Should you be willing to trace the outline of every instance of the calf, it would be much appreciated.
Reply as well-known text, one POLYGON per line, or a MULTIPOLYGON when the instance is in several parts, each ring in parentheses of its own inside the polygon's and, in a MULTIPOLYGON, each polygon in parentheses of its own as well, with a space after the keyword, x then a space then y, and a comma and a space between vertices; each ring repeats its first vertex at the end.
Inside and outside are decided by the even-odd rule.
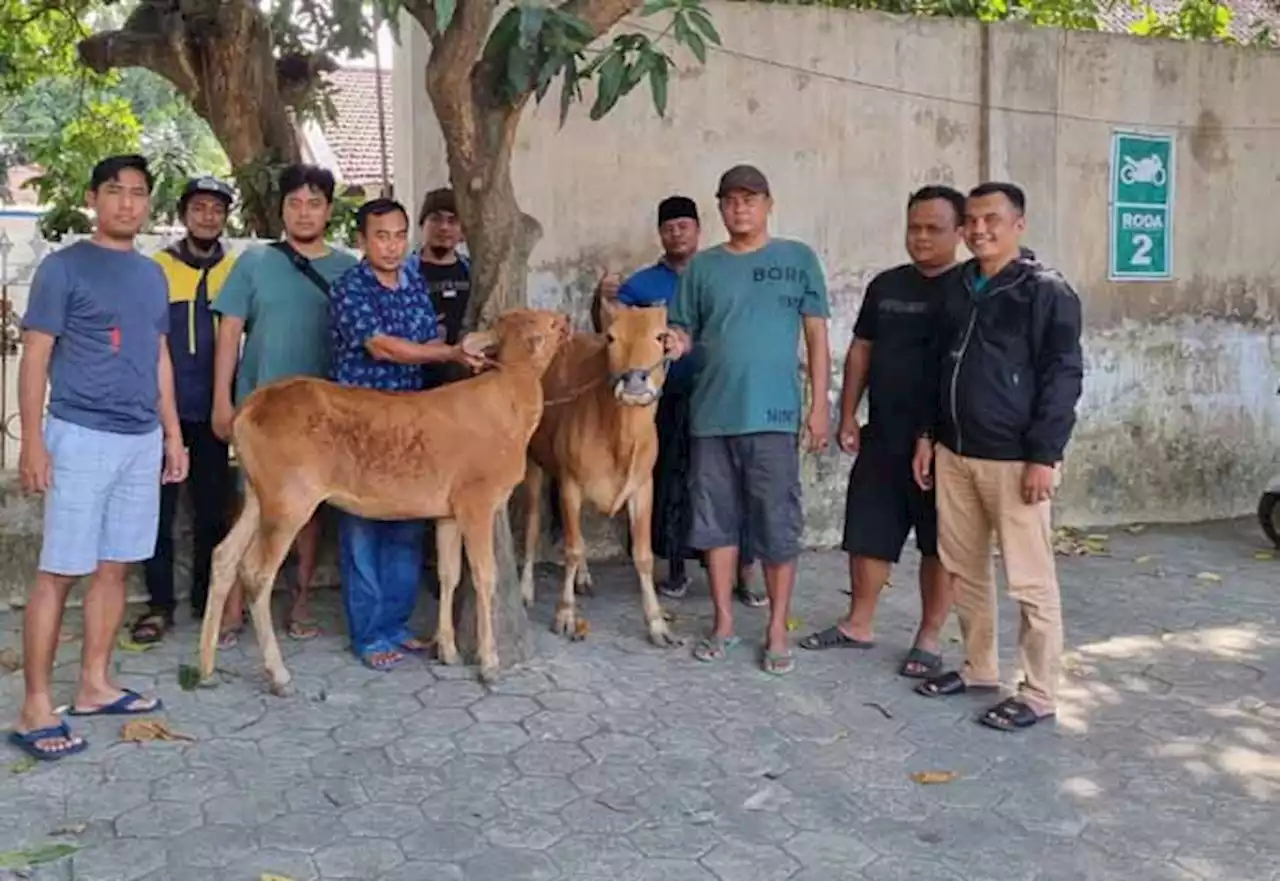
POLYGON ((558 482, 566 564, 562 590, 552 629, 570 637, 576 632, 575 585, 589 585, 580 520, 584 500, 610 517, 626 505, 630 522, 632 557, 639 580, 643 610, 650 640, 660 646, 675 645, 654 590, 651 527, 654 464, 657 455, 656 404, 666 377, 665 343, 667 328, 665 307, 617 310, 604 334, 578 334, 564 347, 543 377, 545 412, 528 450, 530 459, 524 487, 527 513, 521 586, 526 604, 534 599, 533 570, 540 527, 539 512, 544 473, 558 482))
POLYGON ((476 584, 478 648, 481 678, 492 678, 498 669, 491 614, 496 575, 493 540, 494 518, 524 475, 526 448, 543 411, 541 377, 570 332, 567 316, 552 312, 515 309, 500 316, 493 330, 471 336, 464 344, 472 351, 496 349, 496 368, 466 381, 423 392, 386 392, 342 387, 323 380, 304 378, 284 380, 259 389, 246 400, 233 424, 234 445, 246 478, 245 501, 239 519, 215 552, 209 599, 200 638, 200 675, 207 681, 213 674, 219 620, 237 574, 243 582, 272 692, 283 693, 292 679, 284 665, 271 622, 270 599, 274 579, 297 533, 323 501, 363 517, 387 520, 437 518, 437 553, 441 591, 436 650, 444 664, 458 662, 451 603, 460 577, 464 542, 476 584))

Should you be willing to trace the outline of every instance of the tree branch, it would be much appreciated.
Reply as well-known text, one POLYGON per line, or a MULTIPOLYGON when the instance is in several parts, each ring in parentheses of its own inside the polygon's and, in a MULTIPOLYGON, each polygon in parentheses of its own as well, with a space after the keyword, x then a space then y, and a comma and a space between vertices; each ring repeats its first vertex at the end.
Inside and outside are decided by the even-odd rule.
POLYGON ((640 0, 568 0, 560 6, 564 11, 574 14, 590 26, 597 36, 603 34, 615 25, 623 18, 641 5, 640 0))
POLYGON ((167 79, 185 96, 192 100, 200 94, 200 86, 194 70, 176 42, 176 34, 168 37, 159 34, 134 32, 126 25, 124 29, 96 34, 81 41, 77 48, 82 63, 99 74, 104 74, 115 68, 139 67, 151 70, 167 79))

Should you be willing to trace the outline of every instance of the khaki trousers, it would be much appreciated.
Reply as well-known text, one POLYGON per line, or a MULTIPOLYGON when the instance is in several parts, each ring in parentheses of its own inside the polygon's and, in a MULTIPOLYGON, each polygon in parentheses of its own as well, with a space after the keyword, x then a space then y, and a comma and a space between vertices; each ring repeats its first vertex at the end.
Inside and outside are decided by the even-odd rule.
POLYGON ((1019 650, 1024 680, 1019 686, 1019 697, 1040 715, 1055 713, 1063 647, 1062 617, 1050 522, 1051 502, 1027 505, 1020 494, 1025 463, 960 457, 940 444, 936 446, 935 474, 939 529, 939 555, 943 567, 954 576, 955 605, 966 652, 962 676, 969 685, 996 685, 999 681, 997 638, 997 599, 992 552, 992 533, 999 542, 1010 596, 1017 601, 1020 611, 1019 650))

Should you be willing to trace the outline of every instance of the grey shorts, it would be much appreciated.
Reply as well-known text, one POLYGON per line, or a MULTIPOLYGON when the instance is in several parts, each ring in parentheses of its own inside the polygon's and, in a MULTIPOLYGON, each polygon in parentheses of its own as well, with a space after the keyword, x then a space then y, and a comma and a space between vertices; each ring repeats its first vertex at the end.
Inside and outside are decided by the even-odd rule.
POLYGON ((692 438, 692 522, 689 543, 695 551, 737 546, 745 530, 752 554, 767 564, 791 563, 800 554, 803 523, 797 434, 772 432, 733 436, 699 437, 692 438))

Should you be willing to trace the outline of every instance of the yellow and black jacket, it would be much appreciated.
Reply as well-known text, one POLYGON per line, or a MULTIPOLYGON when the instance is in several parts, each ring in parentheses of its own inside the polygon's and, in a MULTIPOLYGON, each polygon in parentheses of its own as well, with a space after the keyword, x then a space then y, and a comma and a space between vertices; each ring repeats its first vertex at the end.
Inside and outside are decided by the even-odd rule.
POLYGON ((177 401, 180 420, 206 423, 211 417, 217 319, 210 307, 224 284, 235 259, 225 253, 220 243, 216 244, 212 253, 205 258, 192 254, 185 239, 154 255, 168 281, 170 308, 169 347, 173 364, 177 401))

